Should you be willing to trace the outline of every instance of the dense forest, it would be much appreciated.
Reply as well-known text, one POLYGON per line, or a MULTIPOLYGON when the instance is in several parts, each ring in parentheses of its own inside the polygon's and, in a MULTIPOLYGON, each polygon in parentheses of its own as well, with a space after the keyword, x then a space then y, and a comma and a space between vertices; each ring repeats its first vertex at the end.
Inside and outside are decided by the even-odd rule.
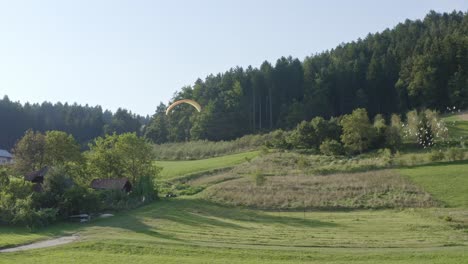
POLYGON ((306 58, 302 61, 290 57, 278 59, 274 65, 266 61, 258 68, 233 68, 227 72, 209 76, 204 80, 198 79, 193 86, 183 88, 173 99, 191 98, 198 101, 205 109, 198 114, 190 107, 178 107, 168 119, 163 114, 164 105, 160 106, 146 130, 147 136, 156 142, 173 141, 181 141, 188 137, 196 139, 222 140, 235 138, 245 134, 281 128, 288 129, 293 127, 303 120, 309 120, 316 116, 328 117, 346 114, 357 108, 366 108, 371 117, 379 113, 389 118, 391 113, 403 113, 410 109, 430 108, 443 111, 449 106, 464 109, 468 107, 468 13, 456 12, 442 14, 431 11, 423 20, 412 21, 408 20, 380 33, 369 34, 364 38, 306 58))
POLYGON ((146 124, 149 118, 136 115, 124 109, 119 109, 114 113, 107 110, 104 112, 100 106, 93 107, 74 104, 73 105, 58 103, 54 104, 47 102, 40 104, 31 104, 27 103, 23 105, 17 102, 13 102, 6 96, 0 100, 0 148, 11 149, 16 141, 20 139, 28 129, 45 132, 51 130, 60 130, 71 134, 84 146, 92 139, 105 134, 132 132, 140 132, 142 125, 146 124))
POLYGON ((404 113, 411 109, 422 109, 427 108, 443 111, 448 107, 462 109, 468 108, 468 17, 466 12, 438 13, 432 11, 422 20, 408 20, 382 32, 368 35, 363 39, 340 45, 333 49, 306 57, 303 61, 290 57, 282 57, 273 64, 266 61, 258 68, 248 68, 235 67, 226 72, 207 76, 205 80, 197 79, 193 86, 184 87, 174 96, 173 100, 188 98, 198 101, 204 109, 199 113, 189 106, 179 105, 169 116, 164 115, 166 106, 161 103, 147 124, 148 120, 121 109, 114 114, 97 107, 45 103, 41 105, 20 105, 5 98, 0 103, 0 147, 11 147, 27 128, 43 131, 52 129, 65 131, 72 134, 82 143, 99 135, 115 132, 139 132, 156 143, 174 142, 192 139, 229 140, 248 134, 270 131, 278 128, 291 129, 303 120, 310 120, 318 115, 326 118, 350 113, 357 108, 365 108, 371 117, 379 113, 388 119, 391 113, 404 113))

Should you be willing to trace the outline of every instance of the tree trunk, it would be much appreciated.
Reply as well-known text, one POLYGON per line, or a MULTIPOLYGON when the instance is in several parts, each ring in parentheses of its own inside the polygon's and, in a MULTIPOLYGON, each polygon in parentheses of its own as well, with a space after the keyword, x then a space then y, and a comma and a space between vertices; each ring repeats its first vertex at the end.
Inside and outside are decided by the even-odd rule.
POLYGON ((261 97, 259 97, 259 130, 263 129, 262 128, 262 106, 261 97))
POLYGON ((269 91, 269 106, 270 110, 269 108, 270 112, 270 129, 274 128, 273 127, 272 111, 272 89, 270 86, 269 91))
POLYGON ((253 122, 252 131, 255 132, 256 120, 256 104, 255 95, 255 91, 256 90, 252 89, 252 96, 253 100, 252 109, 253 122))

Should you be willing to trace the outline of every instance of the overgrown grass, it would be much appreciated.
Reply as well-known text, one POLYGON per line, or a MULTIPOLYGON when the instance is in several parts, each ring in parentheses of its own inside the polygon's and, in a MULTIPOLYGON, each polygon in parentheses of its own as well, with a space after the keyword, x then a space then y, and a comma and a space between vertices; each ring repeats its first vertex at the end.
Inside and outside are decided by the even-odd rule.
POLYGON ((417 184, 423 187, 423 189, 432 194, 438 200, 451 207, 461 207, 468 208, 468 161, 461 161, 454 163, 443 163, 400 169, 400 173, 408 177, 417 184))
POLYGON ((273 176, 265 177, 265 182, 260 185, 253 179, 246 177, 240 179, 227 181, 209 188, 204 192, 204 196, 213 201, 238 206, 244 206, 265 209, 298 209, 305 208, 322 209, 391 208, 416 207, 428 207, 437 205, 429 195, 416 186, 394 172, 385 170, 360 173, 334 174, 323 176, 273 176))
POLYGON ((249 151, 257 149, 271 139, 271 133, 267 134, 259 135, 247 135, 231 141, 216 141, 218 142, 204 140, 175 143, 167 143, 153 146, 155 153, 158 160, 193 160, 202 159, 249 151))
POLYGON ((234 166, 252 159, 260 153, 257 151, 250 151, 252 152, 247 152, 229 155, 213 158, 199 160, 181 161, 156 161, 156 165, 162 167, 163 169, 161 173, 161 179, 166 180, 184 176, 191 174, 203 172, 208 172, 212 170, 230 167, 234 166))
MULTIPOLYGON (((107 219, 99 220, 86 225, 79 233, 81 241, 58 247, 14 253, 1 254, 0 263, 68 263, 76 261, 88 263, 283 263, 309 263, 318 261, 328 263, 465 263, 468 246, 468 239, 464 231, 453 228, 449 222, 436 216, 434 209, 333 212, 265 212, 221 206, 201 200, 177 198, 163 201, 107 219)), ((449 212, 440 212, 443 216, 449 212)))

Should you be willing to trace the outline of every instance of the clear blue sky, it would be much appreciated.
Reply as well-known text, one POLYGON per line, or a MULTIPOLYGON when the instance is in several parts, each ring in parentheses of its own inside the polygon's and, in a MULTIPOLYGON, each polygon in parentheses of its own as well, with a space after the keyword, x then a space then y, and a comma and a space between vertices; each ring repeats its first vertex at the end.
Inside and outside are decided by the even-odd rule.
POLYGON ((332 48, 341 43, 365 37, 367 33, 381 31, 407 19, 420 19, 432 9, 439 12, 457 10, 468 11, 468 1, 462 0, 344 1, 275 1, 271 0, 251 1, 156 1, 78 0, 42 1, 2 0, 0 4, 0 96, 8 95, 11 100, 25 102, 57 101, 101 106, 114 111, 121 106, 139 114, 152 114, 160 101, 167 103, 175 92, 185 85, 191 85, 199 77, 203 79, 209 74, 223 72, 236 65, 244 67, 251 65, 257 68, 265 59, 274 63, 278 57, 290 55, 302 59, 306 56, 332 48))

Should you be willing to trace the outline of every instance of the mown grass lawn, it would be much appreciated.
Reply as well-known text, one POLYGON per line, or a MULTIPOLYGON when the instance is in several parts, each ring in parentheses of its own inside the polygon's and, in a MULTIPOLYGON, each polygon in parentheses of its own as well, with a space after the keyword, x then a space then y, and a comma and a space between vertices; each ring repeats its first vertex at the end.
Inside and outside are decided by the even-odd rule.
MULTIPOLYGON (((451 115, 443 118, 449 130, 449 137, 455 140, 460 140, 460 138, 467 139, 468 139, 468 120, 464 120, 458 115, 451 115)), ((468 115, 468 114, 464 114, 465 116, 468 115)))
POLYGON ((235 154, 212 158, 199 160, 179 161, 156 161, 156 165, 163 168, 160 178, 164 180, 171 179, 183 176, 190 174, 208 171, 230 167, 237 165, 255 157, 259 154, 259 151, 254 151, 250 152, 247 152, 235 154))
POLYGON ((0 254, 0 263, 157 263, 310 263, 316 261, 323 263, 465 263, 468 250, 468 239, 465 231, 452 228, 449 223, 437 217, 430 217, 435 209, 327 212, 267 212, 222 206, 194 198, 177 198, 158 202, 133 211, 119 214, 112 218, 98 220, 84 226, 79 232, 81 241, 58 247, 21 252, 0 254))
MULTIPOLYGON (((321 211, 264 211, 221 205, 202 199, 202 195, 164 199, 135 210, 119 213, 111 218, 94 220, 87 224, 60 224, 33 234, 24 229, 0 228, 0 246, 26 243, 49 237, 78 233, 80 241, 61 246, 14 253, 0 253, 0 263, 221 263, 393 263, 468 263, 468 161, 463 162, 441 163, 397 169, 398 173, 414 182, 447 206, 459 208, 435 208, 375 210, 321 211)), ((195 161, 161 162, 166 169, 165 180, 193 173, 232 166, 243 162, 247 158, 255 157, 259 152, 250 152, 210 159, 195 161)))
POLYGON ((399 170, 401 174, 410 178, 415 183, 422 187, 426 191, 430 193, 438 200, 450 207, 461 207, 468 208, 468 161, 461 161, 459 162, 450 162, 438 163, 430 165, 415 166, 415 167, 401 169, 399 170))
POLYGON ((78 224, 70 223, 61 223, 49 227, 37 230, 30 230, 22 227, 0 226, 0 248, 11 247, 16 245, 20 245, 30 243, 36 241, 42 240, 53 237, 57 237, 67 235, 77 231, 82 227, 78 224))

